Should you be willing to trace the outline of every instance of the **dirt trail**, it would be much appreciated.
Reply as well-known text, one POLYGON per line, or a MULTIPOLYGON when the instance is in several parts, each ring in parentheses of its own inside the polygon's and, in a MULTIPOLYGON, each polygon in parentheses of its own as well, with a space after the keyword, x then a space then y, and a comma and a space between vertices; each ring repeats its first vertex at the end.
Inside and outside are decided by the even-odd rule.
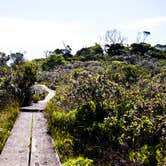
POLYGON ((43 85, 36 85, 48 91, 49 93, 45 99, 31 106, 27 107, 22 107, 21 110, 25 111, 20 113, 13 128, 9 137, 0 156, 0 166, 60 166, 61 164, 57 153, 53 148, 52 142, 52 138, 47 133, 46 124, 46 120, 42 112, 38 112, 44 110, 48 101, 54 96, 55 92, 52 90, 43 85), (24 112, 27 111, 29 112, 24 112))

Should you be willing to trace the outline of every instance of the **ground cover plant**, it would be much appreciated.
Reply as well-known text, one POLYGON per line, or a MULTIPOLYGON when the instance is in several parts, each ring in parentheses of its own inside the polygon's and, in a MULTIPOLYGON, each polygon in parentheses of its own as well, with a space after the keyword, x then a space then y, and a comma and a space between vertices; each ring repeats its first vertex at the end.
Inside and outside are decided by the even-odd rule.
MULTIPOLYGON (((166 80, 165 55, 162 51, 162 57, 157 55, 150 55, 155 50, 148 51, 150 46, 141 44, 147 49, 143 51, 135 49, 139 46, 135 44, 131 49, 120 47, 123 50, 119 55, 111 54, 110 50, 104 55, 104 59, 101 60, 101 55, 98 60, 92 61, 92 54, 89 60, 82 58, 86 51, 81 57, 81 62, 75 56, 73 61, 68 61, 63 65, 56 65, 51 71, 45 71, 40 73, 39 80, 46 83, 51 82, 50 87, 56 90, 56 94, 54 98, 48 105, 45 114, 48 121, 48 128, 54 139, 54 146, 58 151, 62 162, 65 165, 73 162, 73 165, 80 165, 76 162, 82 157, 83 161, 89 160, 88 164, 83 163, 82 165, 150 165, 148 166, 164 165, 166 161, 166 144, 165 129, 166 125, 165 121, 166 115, 166 80)), ((119 47, 114 47, 113 48, 119 49, 119 47)))

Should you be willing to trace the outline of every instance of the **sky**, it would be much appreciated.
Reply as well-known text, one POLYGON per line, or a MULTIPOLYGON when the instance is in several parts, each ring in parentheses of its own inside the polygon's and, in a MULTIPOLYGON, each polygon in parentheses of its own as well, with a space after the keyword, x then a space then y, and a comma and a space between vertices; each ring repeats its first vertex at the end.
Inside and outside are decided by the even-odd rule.
POLYGON ((58 48, 64 48, 64 44, 70 45, 73 50, 73 53, 83 47, 87 47, 97 43, 103 44, 104 40, 104 36, 107 30, 117 29, 123 36, 127 38, 126 43, 131 43, 136 42, 137 34, 143 31, 148 31, 152 34, 145 41, 153 45, 160 43, 161 44, 166 44, 166 0, 27 0, 0 0, 0 51, 8 54, 16 52, 20 52, 25 53, 25 58, 30 59, 44 57, 47 50, 52 51, 58 48))

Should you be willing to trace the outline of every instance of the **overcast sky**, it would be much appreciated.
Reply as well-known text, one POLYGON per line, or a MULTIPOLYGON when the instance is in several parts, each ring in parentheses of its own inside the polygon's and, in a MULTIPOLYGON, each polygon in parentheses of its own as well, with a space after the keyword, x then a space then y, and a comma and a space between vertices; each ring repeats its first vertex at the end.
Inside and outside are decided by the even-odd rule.
POLYGON ((101 42, 101 39, 107 30, 118 29, 123 35, 127 37, 127 43, 135 42, 136 40, 137 33, 143 31, 150 31, 151 35, 146 40, 153 45, 159 43, 166 44, 166 0, 0 0, 0 50, 7 53, 19 51, 26 52, 26 56, 28 59, 37 58, 44 56, 44 51, 49 50, 53 50, 57 48, 63 48, 63 42, 71 46, 74 51, 75 51, 83 47, 89 46, 97 42, 101 42))

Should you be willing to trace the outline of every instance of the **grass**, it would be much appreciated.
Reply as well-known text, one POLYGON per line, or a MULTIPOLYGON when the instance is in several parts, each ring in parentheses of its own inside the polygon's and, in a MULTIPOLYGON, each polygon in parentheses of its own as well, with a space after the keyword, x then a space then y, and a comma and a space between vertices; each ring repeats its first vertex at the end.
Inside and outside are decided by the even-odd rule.
POLYGON ((14 124, 16 119, 19 112, 19 108, 18 103, 14 102, 13 102, 9 104, 3 108, 0 109, 0 152, 1 152, 9 135, 10 135, 10 132, 14 124))

